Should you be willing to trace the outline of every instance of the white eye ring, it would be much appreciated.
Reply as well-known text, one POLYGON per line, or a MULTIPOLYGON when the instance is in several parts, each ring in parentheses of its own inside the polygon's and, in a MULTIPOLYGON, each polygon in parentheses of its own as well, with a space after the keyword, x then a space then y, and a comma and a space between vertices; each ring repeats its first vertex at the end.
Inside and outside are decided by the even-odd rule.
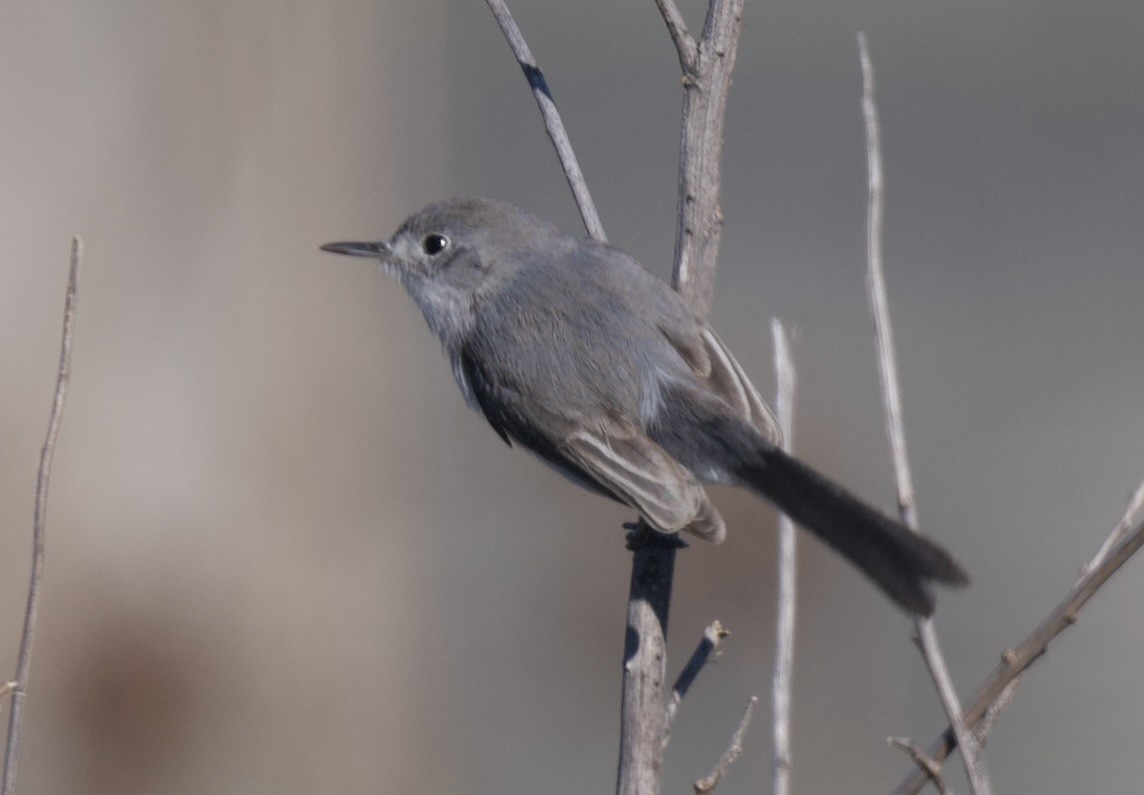
POLYGON ((422 241, 422 248, 425 253, 430 256, 434 256, 446 250, 451 244, 449 237, 441 233, 434 232, 426 235, 422 241))

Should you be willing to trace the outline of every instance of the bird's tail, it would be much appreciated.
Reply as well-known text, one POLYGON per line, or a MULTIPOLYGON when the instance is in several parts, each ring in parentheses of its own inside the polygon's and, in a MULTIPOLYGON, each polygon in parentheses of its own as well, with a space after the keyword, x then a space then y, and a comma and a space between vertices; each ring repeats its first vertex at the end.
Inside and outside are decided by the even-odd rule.
POLYGON ((796 522, 811 531, 859 568, 899 605, 913 614, 931 615, 936 605, 929 585, 930 581, 960 586, 968 583, 968 576, 947 551, 939 545, 871 507, 838 485, 754 433, 757 441, 753 451, 738 457, 740 462, 734 473, 744 484, 772 502, 796 522))

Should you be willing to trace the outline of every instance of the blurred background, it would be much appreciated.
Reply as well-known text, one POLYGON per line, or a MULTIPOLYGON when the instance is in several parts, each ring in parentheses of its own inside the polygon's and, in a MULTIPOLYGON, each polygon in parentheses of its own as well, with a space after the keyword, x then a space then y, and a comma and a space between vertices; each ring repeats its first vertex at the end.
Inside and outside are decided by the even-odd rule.
MULTIPOLYGON (((0 670, 13 671, 25 596, 35 469, 55 379, 69 234, 86 241, 73 379, 52 481, 47 574, 20 767, 21 793, 608 792, 613 788, 628 559, 620 526, 632 513, 574 488, 498 437, 463 405, 435 342, 403 292, 368 264, 319 253, 323 241, 386 237, 408 213, 433 199, 475 193, 513 201, 578 232, 579 220, 525 84, 484 4, 475 0, 250 2, 13 2, 0 7, 0 670)), ((793 326, 799 382, 795 444, 803 457, 888 510, 894 498, 864 286, 865 163, 856 32, 867 30, 877 74, 887 180, 885 257, 922 526, 956 553, 974 577, 970 590, 942 593, 937 621, 956 681, 966 695, 1062 596, 1113 525, 1144 472, 1144 7, 1137 1, 845 2, 750 2, 726 128, 725 232, 713 320, 766 395, 772 393, 770 317, 793 326)), ((667 278, 673 246, 680 90, 676 55, 652 1, 516 2, 517 18, 549 79, 612 240, 667 278)), ((795 792, 885 792, 910 766, 883 739, 902 734, 927 744, 944 723, 905 618, 837 557, 802 535, 793 730, 795 792)), ((1144 718, 1144 560, 1125 568, 1031 671, 986 753, 998 792, 1131 792, 1144 776, 1138 738, 1144 718)), ((766 791, 769 778, 769 684, 773 631, 773 511, 754 499, 719 493, 731 536, 723 547, 693 547, 680 557, 672 619, 672 676, 714 617, 735 633, 684 703, 668 754, 665 792, 684 792, 720 755, 750 694, 764 703, 721 793, 766 791)), ((697 31, 704 3, 682 4, 697 31)))

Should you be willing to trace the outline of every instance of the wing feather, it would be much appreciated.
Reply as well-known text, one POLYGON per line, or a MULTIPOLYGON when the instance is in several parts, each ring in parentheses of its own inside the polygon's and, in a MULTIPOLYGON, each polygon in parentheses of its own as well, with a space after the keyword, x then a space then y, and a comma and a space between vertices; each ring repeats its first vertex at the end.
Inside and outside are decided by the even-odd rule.
POLYGON ((726 532, 721 517, 710 504, 705 491, 695 476, 635 426, 621 421, 612 421, 605 429, 577 428, 562 445, 562 450, 577 468, 599 482, 604 488, 635 509, 657 530, 671 533, 685 531, 712 542, 721 541, 726 532))
POLYGON ((699 327, 689 326, 682 328, 660 328, 663 334, 709 391, 722 399, 741 417, 747 420, 769 441, 777 445, 782 438, 776 418, 760 394, 726 345, 711 328, 702 323, 699 327))

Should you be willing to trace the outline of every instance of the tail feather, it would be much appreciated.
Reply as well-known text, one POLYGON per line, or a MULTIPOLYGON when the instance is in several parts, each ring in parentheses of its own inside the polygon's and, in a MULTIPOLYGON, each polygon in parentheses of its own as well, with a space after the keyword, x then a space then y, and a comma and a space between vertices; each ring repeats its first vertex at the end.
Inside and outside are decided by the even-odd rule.
POLYGON ((953 585, 968 584, 967 574, 942 547, 871 507, 836 484, 761 438, 754 455, 746 456, 735 473, 742 482, 775 504, 796 522, 808 529, 858 567, 898 604, 912 614, 931 615, 936 604, 928 583, 937 582, 953 585))

